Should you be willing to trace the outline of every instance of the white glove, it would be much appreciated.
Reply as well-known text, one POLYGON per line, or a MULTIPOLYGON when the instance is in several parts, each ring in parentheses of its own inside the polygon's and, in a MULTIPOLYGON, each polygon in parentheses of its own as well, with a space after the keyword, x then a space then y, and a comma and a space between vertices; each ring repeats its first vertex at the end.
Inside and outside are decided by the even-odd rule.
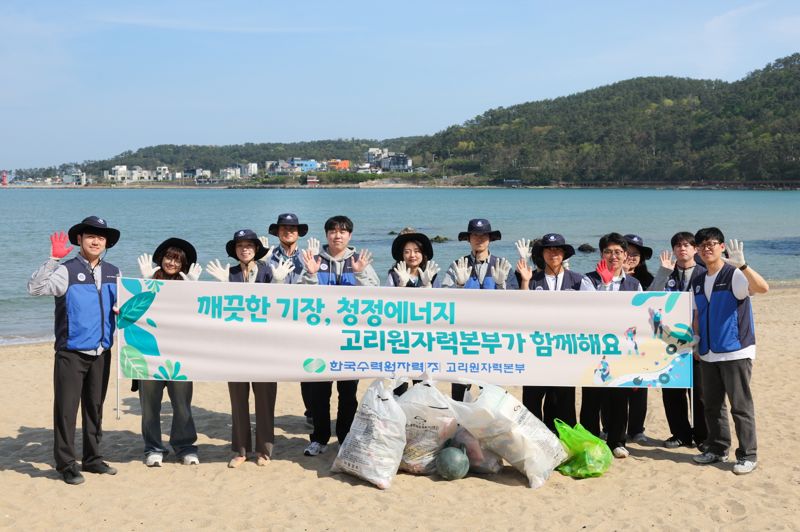
POLYGON ((280 260, 277 266, 272 266, 272 273, 273 281, 279 283, 283 282, 286 278, 290 272, 294 271, 294 263, 289 260, 280 260))
POLYGON ((466 283, 469 278, 470 274, 470 270, 468 261, 467 257, 463 257, 454 262, 453 268, 454 274, 454 279, 458 287, 463 287, 466 283))
POLYGON ((493 273, 494 279, 497 285, 505 285, 509 273, 511 269, 511 265, 509 261, 504 258, 500 258, 497 263, 497 265, 493 273))
POLYGON ((432 287, 432 283, 435 276, 439 273, 440 269, 438 265, 432 260, 428 262, 426 268, 419 270, 419 276, 422 287, 432 287))
POLYGON ((530 239, 519 239, 515 244, 518 251, 520 257, 524 259, 530 259, 532 255, 532 251, 530 247, 530 239))
POLYGON ((307 248, 314 256, 319 255, 320 251, 320 241, 314 237, 308 239, 307 244, 307 248))
POLYGON ((744 243, 735 239, 729 240, 726 248, 729 254, 728 258, 723 258, 724 262, 738 268, 743 267, 746 263, 743 250, 744 243))
POLYGON ((218 258, 214 260, 209 262, 206 268, 207 272, 213 277, 219 281, 224 282, 229 282, 229 276, 230 264, 227 264, 223 267, 218 258))
POLYGON ((409 269, 406 264, 405 261, 401 261, 392 269, 397 275, 399 279, 399 283, 398 286, 403 287, 407 286, 411 279, 411 275, 409 269))
POLYGON ((270 245, 269 244, 269 240, 267 236, 258 236, 259 240, 264 247, 269 249, 270 245))
POLYGON ((194 263, 190 265, 187 275, 182 272, 179 272, 181 276, 184 280, 197 281, 202 273, 202 267, 198 264, 194 263))
POLYGON ((269 240, 267 236, 259 236, 259 240, 264 247, 268 250, 267 254, 259 260, 263 262, 268 262, 272 256, 274 249, 269 246, 269 240))
POLYGON ((155 272, 160 269, 160 266, 153 267, 152 255, 146 253, 139 256, 137 260, 142 277, 148 279, 152 278, 155 272))

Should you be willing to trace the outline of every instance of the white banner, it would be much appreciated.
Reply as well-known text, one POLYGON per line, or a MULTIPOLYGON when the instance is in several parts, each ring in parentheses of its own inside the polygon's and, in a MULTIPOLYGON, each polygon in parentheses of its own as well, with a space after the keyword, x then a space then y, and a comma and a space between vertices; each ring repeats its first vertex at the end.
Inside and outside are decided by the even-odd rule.
POLYGON ((608 386, 691 388, 691 341, 692 295, 687 293, 575 292, 387 288, 144 280, 125 278, 120 280, 118 329, 121 376, 126 378, 205 381, 291 381, 336 380, 429 374, 434 380, 476 379, 500 385, 608 386))

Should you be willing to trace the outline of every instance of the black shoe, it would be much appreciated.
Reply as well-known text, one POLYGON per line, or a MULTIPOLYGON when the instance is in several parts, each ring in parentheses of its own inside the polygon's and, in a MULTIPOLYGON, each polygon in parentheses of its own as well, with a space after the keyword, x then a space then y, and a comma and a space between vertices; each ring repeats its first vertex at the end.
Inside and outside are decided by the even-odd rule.
POLYGON ((687 447, 692 448, 693 446, 690 439, 688 442, 682 439, 675 436, 672 436, 664 442, 664 447, 669 449, 673 449, 681 447, 687 447))
POLYGON ((64 482, 71 485, 75 485, 82 484, 85 480, 81 473, 78 469, 76 465, 72 464, 68 468, 61 472, 64 482))
POLYGON ((704 442, 702 442, 697 444, 697 448, 701 453, 705 453, 710 451, 711 446, 704 442))
POLYGON ((90 473, 100 474, 117 475, 117 469, 108 465, 108 464, 104 462, 100 462, 92 465, 82 465, 82 471, 90 473))

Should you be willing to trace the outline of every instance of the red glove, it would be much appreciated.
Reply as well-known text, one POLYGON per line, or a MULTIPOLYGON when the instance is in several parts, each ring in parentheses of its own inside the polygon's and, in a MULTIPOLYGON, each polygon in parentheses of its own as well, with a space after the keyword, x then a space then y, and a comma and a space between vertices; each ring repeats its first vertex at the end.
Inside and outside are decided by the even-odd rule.
POLYGON ((608 267, 605 261, 601 259, 597 264, 596 269, 597 273, 599 274, 602 280, 603 284, 610 284, 614 276, 612 271, 608 269, 608 267))
POLYGON ((51 257, 57 259, 61 259, 68 255, 72 250, 73 246, 67 247, 69 241, 67 234, 62 231, 53 233, 50 237, 51 245, 51 257))

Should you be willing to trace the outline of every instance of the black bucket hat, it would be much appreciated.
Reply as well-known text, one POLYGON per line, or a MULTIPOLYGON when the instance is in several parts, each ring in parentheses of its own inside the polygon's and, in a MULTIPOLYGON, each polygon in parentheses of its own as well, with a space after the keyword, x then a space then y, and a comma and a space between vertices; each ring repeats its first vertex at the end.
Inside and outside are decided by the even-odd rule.
POLYGON ((469 221, 467 231, 459 233, 458 238, 459 241, 469 241, 469 234, 488 234, 490 241, 501 240, 501 235, 500 231, 492 231, 490 222, 485 219, 473 219, 469 221))
POLYGON ((186 264, 182 264, 182 269, 186 274, 190 265, 197 262, 197 252, 193 245, 187 241, 182 239, 173 237, 166 240, 157 247, 153 254, 153 262, 159 266, 160 266, 166 252, 171 246, 182 250, 186 256, 186 264))
POLYGON ((256 247, 254 260, 259 260, 265 256, 268 252, 268 250, 261 242, 257 234, 252 229, 241 229, 235 233, 233 239, 232 239, 226 243, 226 251, 229 257, 238 260, 235 250, 236 243, 240 241, 253 241, 256 247))
POLYGON ((643 240, 640 236, 633 234, 625 234, 624 237, 628 244, 637 247, 640 251, 643 260, 648 260, 652 257, 653 249, 645 246, 643 240))
POLYGON ((109 227, 105 219, 95 216, 90 216, 83 219, 81 223, 72 226, 68 231, 69 241, 74 245, 78 245, 77 236, 87 232, 100 235, 106 237, 106 249, 113 247, 118 241, 120 237, 120 231, 116 229, 109 227))
POLYGON ((563 235, 555 233, 549 233, 544 235, 541 239, 533 248, 533 253, 537 253, 541 254, 544 248, 561 248, 564 252, 564 256, 563 260, 566 260, 575 255, 575 250, 573 246, 566 243, 566 241, 563 235))
POLYGON ((284 213, 279 215, 276 223, 270 225, 268 229, 269 234, 276 236, 278 236, 277 230, 280 225, 297 226, 299 236, 302 237, 306 235, 308 231, 308 225, 299 223, 299 219, 295 213, 284 213))
POLYGON ((407 233, 399 234, 393 241, 391 250, 393 258, 398 262, 403 260, 403 250, 406 243, 410 241, 416 241, 422 244, 422 253, 425 257, 428 260, 432 259, 434 254, 432 244, 429 238, 425 234, 413 232, 415 233, 407 233))

